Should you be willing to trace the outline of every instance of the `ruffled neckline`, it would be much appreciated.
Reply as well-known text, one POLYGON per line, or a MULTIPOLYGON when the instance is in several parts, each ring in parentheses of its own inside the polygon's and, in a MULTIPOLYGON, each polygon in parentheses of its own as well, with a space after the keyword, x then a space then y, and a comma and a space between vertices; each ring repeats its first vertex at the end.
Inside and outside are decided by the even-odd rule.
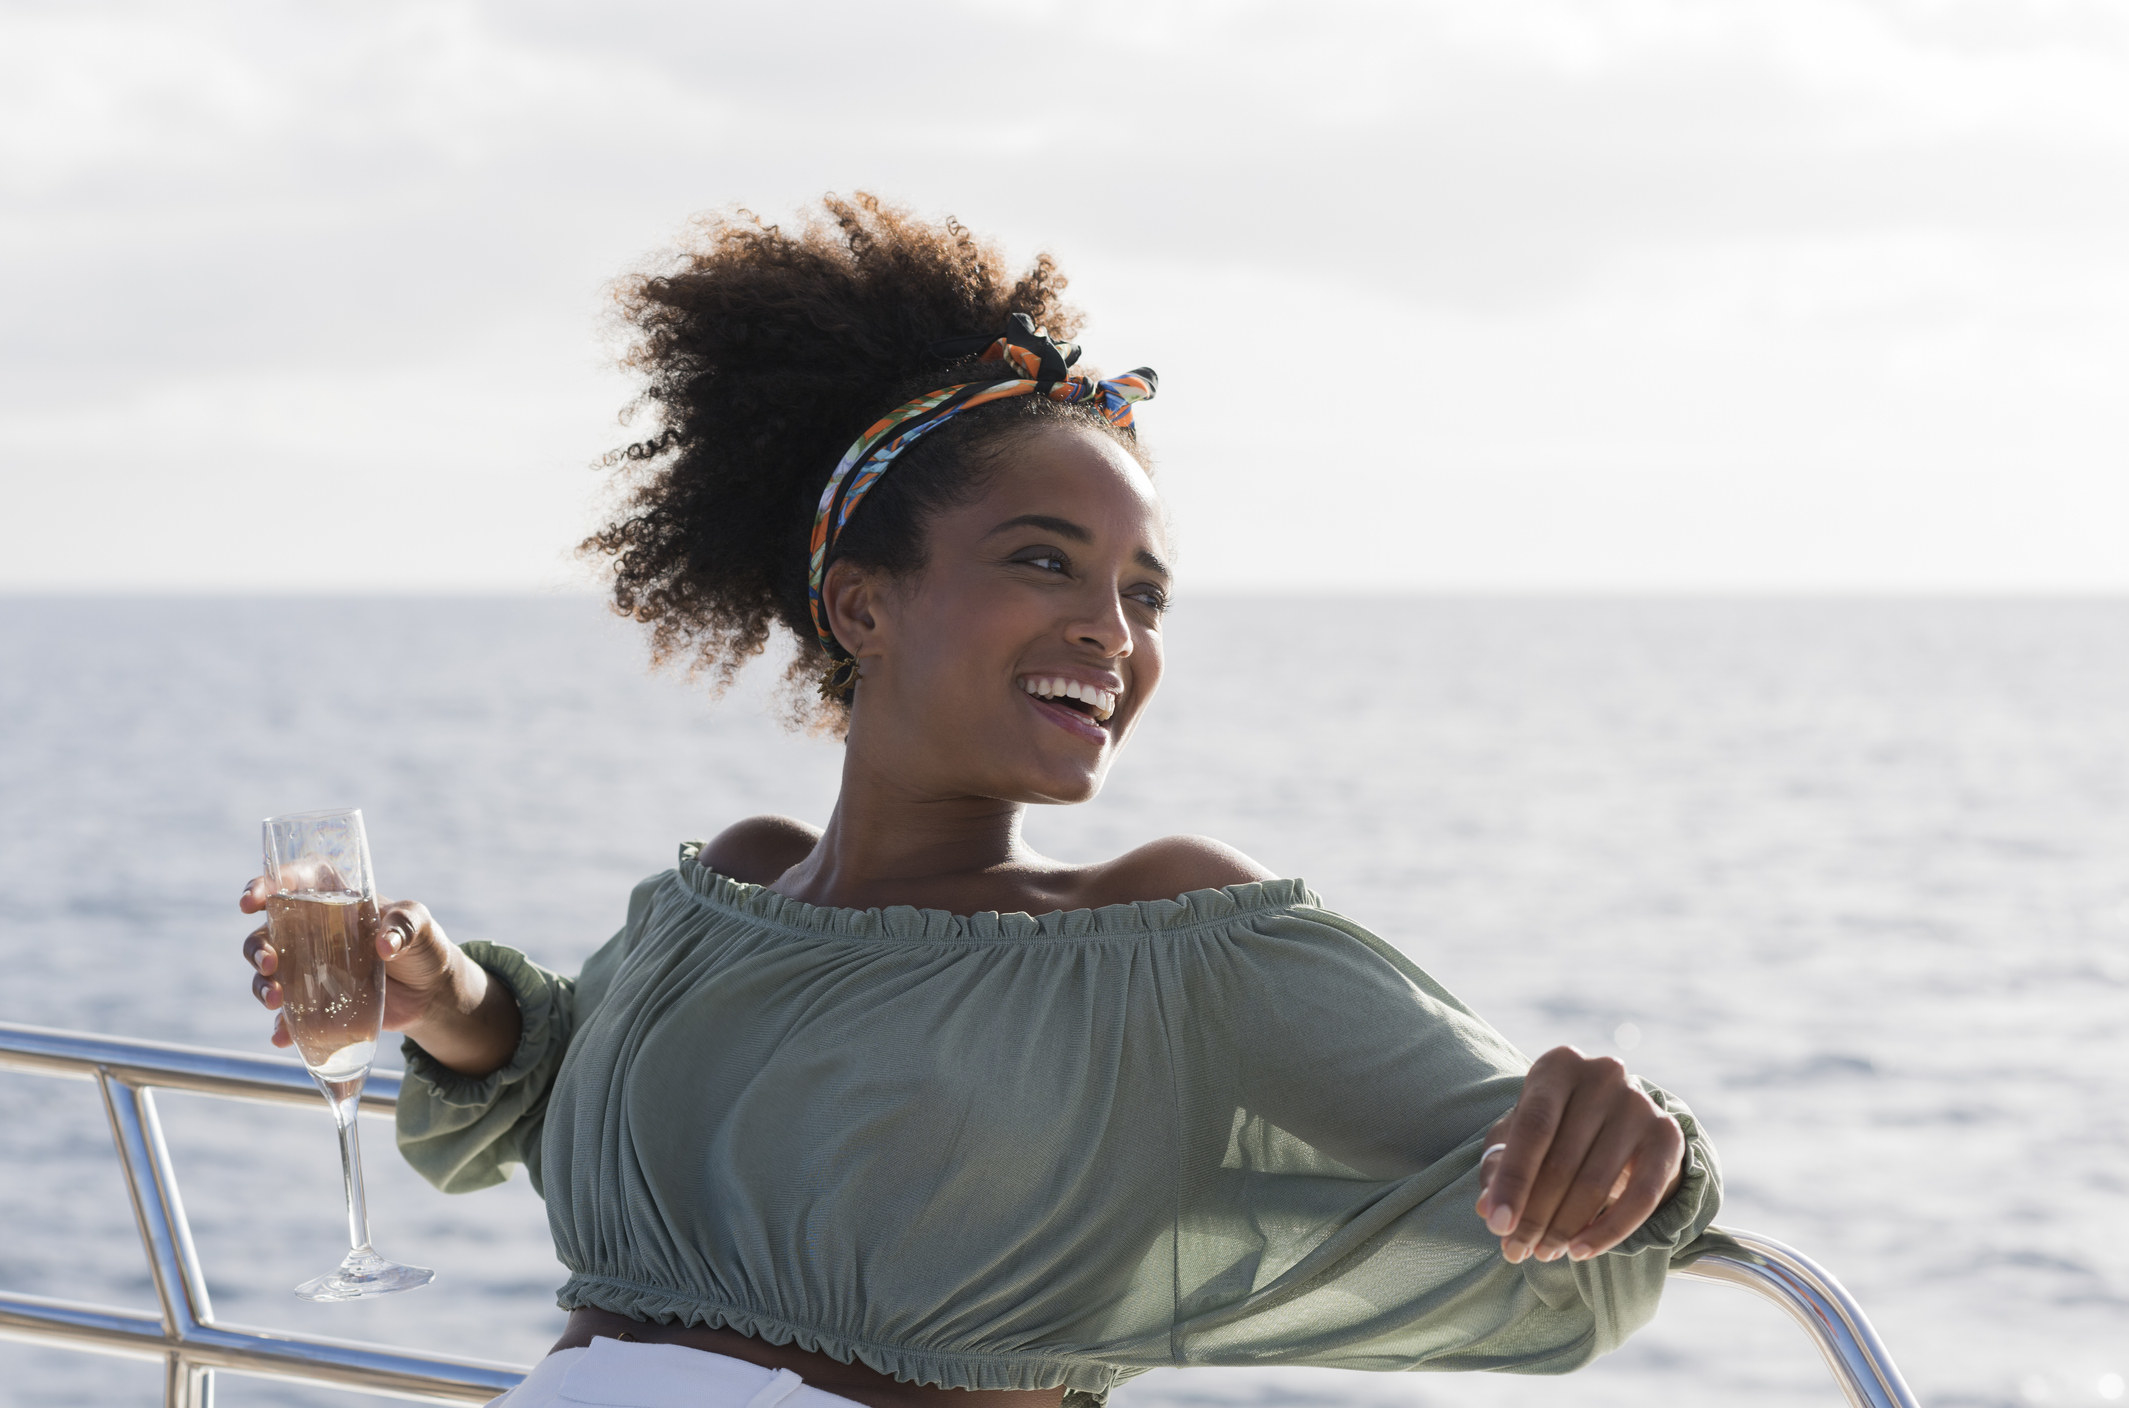
POLYGON ((1110 939, 1168 935, 1214 927, 1228 927, 1283 910, 1320 907, 1320 900, 1300 878, 1283 878, 1187 892, 1173 899, 1145 900, 1042 913, 985 911, 969 914, 903 905, 857 909, 813 905, 725 875, 700 864, 701 840, 681 844, 676 874, 682 886, 700 902, 759 924, 793 932, 852 939, 981 942, 1044 939, 1110 939))

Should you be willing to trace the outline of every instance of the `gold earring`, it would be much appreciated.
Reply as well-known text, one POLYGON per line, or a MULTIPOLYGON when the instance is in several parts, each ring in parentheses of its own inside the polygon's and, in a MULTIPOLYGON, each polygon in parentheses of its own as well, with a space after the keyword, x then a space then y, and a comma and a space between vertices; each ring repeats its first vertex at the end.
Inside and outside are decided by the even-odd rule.
POLYGON ((818 686, 819 695, 823 700, 846 701, 853 693, 859 678, 858 662, 853 656, 832 657, 823 673, 818 686))

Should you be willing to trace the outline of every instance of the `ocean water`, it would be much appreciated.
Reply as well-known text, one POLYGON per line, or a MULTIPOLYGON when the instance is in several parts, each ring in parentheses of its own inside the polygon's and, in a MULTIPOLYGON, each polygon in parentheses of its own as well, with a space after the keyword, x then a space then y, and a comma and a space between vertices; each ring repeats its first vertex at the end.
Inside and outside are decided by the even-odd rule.
MULTIPOLYGON (((1219 835, 1389 937, 1531 1053, 1562 1041, 1615 1052, 1692 1103, 1721 1147, 1730 1192, 1723 1223, 1770 1233, 1817 1256, 1859 1295, 1925 1405, 2108 1404, 2129 1374, 2129 603, 1398 600, 1186 599, 1170 622, 1170 681, 1097 803, 1037 814, 1030 833, 1053 854, 1090 859, 1170 831, 1219 835)), ((838 748, 780 728, 755 686, 715 704, 686 680, 647 673, 633 630, 578 598, 460 600, 0 600, 0 1019, 262 1050, 269 1019, 248 997, 235 894, 254 868, 261 815, 350 802, 365 808, 382 888, 426 901, 454 936, 504 939, 567 969, 613 931, 632 882, 671 863, 674 844, 764 809, 820 819, 833 799, 838 748)), ((439 1269, 435 1286, 368 1305, 307 1306, 285 1292, 340 1256, 337 1160, 328 1115, 165 1095, 161 1104, 218 1311, 231 1320, 529 1362, 560 1326, 542 1210, 523 1183, 446 1199, 399 1166, 385 1123, 365 1121, 377 1245, 439 1269)), ((1617 1354, 1567 1379, 1268 1370, 1160 1371, 1120 1390, 1117 1405, 1831 1405, 1840 1401, 1811 1348, 1773 1309, 1728 1287, 1675 1282, 1659 1319, 1617 1354)), ((0 1287, 148 1306, 153 1301, 92 1085, 0 1073, 0 1287)), ((0 1404, 153 1403, 155 1367, 0 1342, 0 1404)), ((224 1376, 224 1405, 362 1401, 224 1376)))

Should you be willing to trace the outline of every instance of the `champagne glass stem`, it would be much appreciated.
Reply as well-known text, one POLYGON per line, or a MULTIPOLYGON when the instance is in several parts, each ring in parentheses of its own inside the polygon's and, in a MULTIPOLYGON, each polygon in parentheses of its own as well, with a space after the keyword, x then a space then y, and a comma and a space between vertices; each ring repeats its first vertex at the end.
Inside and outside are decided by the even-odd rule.
POLYGON ((370 1237, 359 1142, 358 1116, 360 1084, 355 1091, 337 1099, 328 1094, 338 1132, 345 1185, 350 1245, 354 1252, 370 1251, 370 1237))

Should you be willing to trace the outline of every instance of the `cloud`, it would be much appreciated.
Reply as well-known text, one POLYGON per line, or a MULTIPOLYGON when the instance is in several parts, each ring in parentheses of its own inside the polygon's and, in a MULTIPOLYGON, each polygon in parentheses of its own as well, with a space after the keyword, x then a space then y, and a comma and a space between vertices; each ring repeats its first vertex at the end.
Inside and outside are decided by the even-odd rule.
MULTIPOLYGON (((1095 352, 1168 361, 1157 435, 1171 444, 1170 492, 1222 524, 1192 555, 1214 580, 1250 580, 1267 558, 1312 581, 1352 570, 1334 532, 1338 505, 1370 495, 1449 512, 1471 475, 1539 474, 1526 493, 1600 504, 1607 475, 1697 475, 1695 492, 1749 501, 1818 475, 1892 486, 1929 473, 2002 477, 2037 455, 2109 504, 2100 469, 2129 449, 2115 392, 2129 363, 2129 12, 2103 3, 1613 0, 1286 4, 973 4, 390 3, 338 8, 179 3, 0 7, 0 474, 64 516, 61 466, 91 482, 157 485, 140 500, 229 505, 257 489, 242 464, 271 464, 284 489, 347 462, 393 463, 464 513, 496 482, 517 483, 551 536, 582 522, 585 463, 612 440, 625 387, 603 367, 596 333, 605 281, 655 255, 693 211, 740 201, 776 215, 827 189, 874 188, 1066 259, 1092 312, 1095 352), (1328 450, 1313 480, 1327 526, 1269 555, 1223 505, 1290 493, 1285 447, 1328 450), (1264 396, 1264 376, 1308 378, 1307 394, 1264 396)), ((450 580, 551 580, 552 541, 533 553, 490 533, 450 580)), ((159 545, 168 505, 128 529, 142 581, 204 580, 198 564, 159 545)), ((1958 553, 1905 553, 1879 519, 1888 582, 1936 580, 1982 538, 1957 528, 1958 553)), ((1637 553, 1634 580, 1709 582, 1706 558, 1656 547, 1637 553)), ((15 581, 80 580, 82 556, 54 547, 16 555, 15 581)), ((1571 581, 1625 580, 1605 556, 1545 530, 1571 581)), ((1753 580, 1814 580, 1771 520, 1753 580)), ((443 514, 403 565, 415 580, 465 533, 443 514)), ((1981 555, 1973 580, 2034 581, 2031 554, 1981 555)), ((2129 568, 2062 559, 2073 580, 2125 582, 2129 568)))

